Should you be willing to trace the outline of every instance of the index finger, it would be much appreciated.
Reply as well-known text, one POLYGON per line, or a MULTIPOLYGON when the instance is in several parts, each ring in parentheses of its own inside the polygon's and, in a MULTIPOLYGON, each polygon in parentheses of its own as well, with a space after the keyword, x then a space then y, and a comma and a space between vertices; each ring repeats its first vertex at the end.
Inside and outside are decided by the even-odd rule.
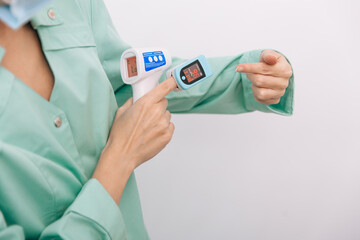
POLYGON ((157 103, 158 102, 162 100, 165 97, 172 91, 177 87, 177 85, 176 80, 172 77, 169 78, 165 80, 147 94, 153 101, 157 103))
POLYGON ((243 63, 238 65, 236 69, 237 72, 251 73, 255 74, 272 75, 273 73, 273 68, 272 66, 262 62, 259 62, 255 63, 243 63))

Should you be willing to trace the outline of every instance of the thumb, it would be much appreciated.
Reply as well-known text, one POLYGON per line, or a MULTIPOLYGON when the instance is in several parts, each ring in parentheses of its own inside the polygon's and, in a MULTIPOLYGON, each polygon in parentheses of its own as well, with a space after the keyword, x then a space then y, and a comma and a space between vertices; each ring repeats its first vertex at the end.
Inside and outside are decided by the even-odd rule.
POLYGON ((263 62, 269 65, 275 65, 279 60, 281 56, 282 55, 274 51, 270 50, 264 50, 261 55, 260 62, 263 62))

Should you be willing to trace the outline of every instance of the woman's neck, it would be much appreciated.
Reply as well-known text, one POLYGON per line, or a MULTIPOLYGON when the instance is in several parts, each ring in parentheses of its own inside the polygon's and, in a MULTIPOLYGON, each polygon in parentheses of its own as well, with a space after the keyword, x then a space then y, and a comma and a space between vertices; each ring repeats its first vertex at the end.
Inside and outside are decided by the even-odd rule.
POLYGON ((0 45, 4 47, 5 48, 12 42, 18 40, 17 38, 22 35, 23 32, 25 28, 25 26, 23 26, 16 30, 14 30, 1 21, 0 22, 0 45))

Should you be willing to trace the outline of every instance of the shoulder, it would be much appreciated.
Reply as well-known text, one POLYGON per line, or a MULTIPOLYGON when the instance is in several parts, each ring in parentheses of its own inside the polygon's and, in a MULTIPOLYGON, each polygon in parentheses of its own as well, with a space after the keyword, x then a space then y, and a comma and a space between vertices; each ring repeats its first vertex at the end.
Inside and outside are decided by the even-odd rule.
MULTIPOLYGON (((90 24, 91 24, 92 12, 92 0, 75 0, 71 1, 74 2, 78 5, 79 9, 85 17, 86 17, 90 24)), ((98 0, 94 0, 96 1, 98 0)), ((62 1, 64 0, 61 0, 62 1)))
POLYGON ((109 19, 107 11, 105 4, 103 0, 56 0, 53 4, 56 9, 61 12, 62 17, 65 23, 72 25, 76 25, 80 21, 86 21, 90 28, 94 28, 93 24, 98 24, 102 25, 108 21, 109 19))

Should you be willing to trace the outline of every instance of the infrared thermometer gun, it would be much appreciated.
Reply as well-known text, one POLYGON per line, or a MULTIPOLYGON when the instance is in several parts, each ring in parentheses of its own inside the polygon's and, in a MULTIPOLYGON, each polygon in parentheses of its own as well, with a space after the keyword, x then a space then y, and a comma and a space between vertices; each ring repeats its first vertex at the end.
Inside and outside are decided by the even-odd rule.
POLYGON ((132 85, 133 95, 133 102, 135 102, 144 95, 150 91, 157 86, 160 79, 164 72, 171 66, 172 62, 171 57, 166 50, 162 49, 138 49, 132 48, 127 50, 122 54, 120 63, 121 73, 122 78, 124 83, 132 85))

